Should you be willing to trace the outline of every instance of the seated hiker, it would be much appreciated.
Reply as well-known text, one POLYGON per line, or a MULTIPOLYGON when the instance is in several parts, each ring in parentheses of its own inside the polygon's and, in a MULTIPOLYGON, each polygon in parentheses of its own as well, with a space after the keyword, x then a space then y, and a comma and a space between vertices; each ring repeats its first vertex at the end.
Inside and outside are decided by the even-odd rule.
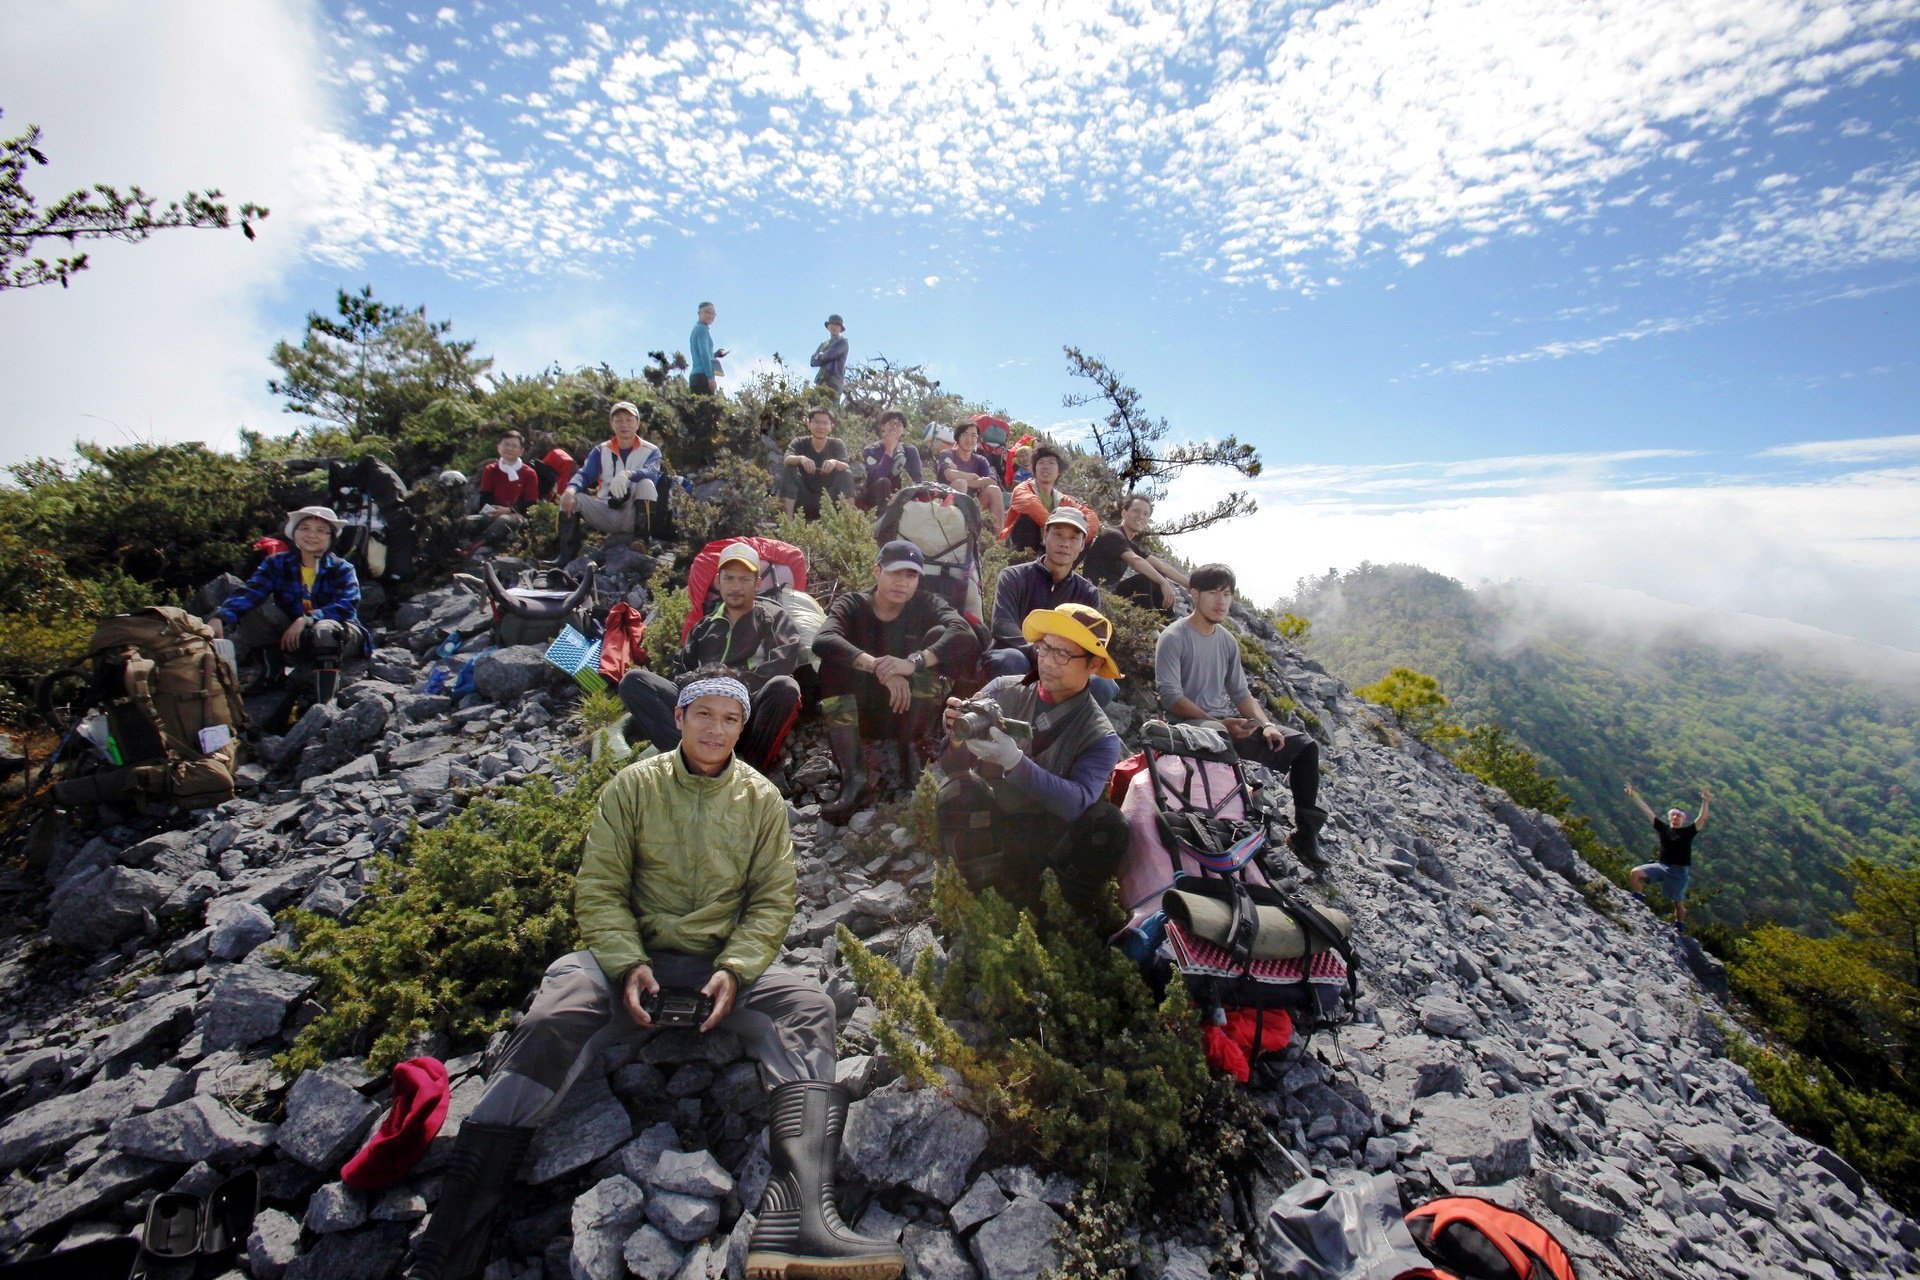
POLYGON ((513 1032, 448 1160, 438 1203, 405 1274, 415 1280, 469 1280, 487 1261, 490 1230, 534 1137, 584 1070, 605 1070, 605 1051, 654 1025, 647 1003, 656 992, 697 992, 712 1004, 698 1032, 724 1028, 740 1037, 772 1083, 769 1180, 745 1259, 748 1274, 897 1277, 905 1262, 896 1244, 853 1234, 839 1217, 832 1192, 836 1156, 849 1099, 835 1081, 835 1009, 813 977, 772 966, 796 911, 796 873, 785 799, 759 772, 738 766, 733 750, 751 714, 749 694, 739 681, 723 676, 694 680, 675 699, 680 747, 625 768, 603 787, 585 844, 575 890, 575 919, 585 947, 550 964, 526 1017, 513 1032))
POLYGON ((667 674, 633 666, 621 679, 618 692, 639 731, 661 751, 670 751, 680 743, 674 713, 681 688, 675 679, 717 664, 749 689, 752 709, 738 750, 742 760, 764 774, 772 772, 800 706, 801 690, 793 675, 803 654, 800 636, 791 618, 777 602, 757 595, 762 565, 754 549, 744 542, 723 548, 715 577, 723 605, 697 622, 667 674))
POLYGON ((1008 481, 1013 487, 1033 479, 1032 465, 1035 446, 1028 442, 1023 442, 1013 447, 1008 460, 1008 481))
POLYGON ((1170 721, 1207 721, 1225 729, 1238 755, 1286 775, 1294 801, 1295 828, 1287 843, 1303 861, 1318 861, 1318 834, 1328 815, 1316 805, 1319 785, 1319 749, 1311 735, 1275 724, 1247 685, 1237 637, 1224 626, 1238 589, 1232 570, 1223 564, 1207 564, 1194 571, 1190 581, 1194 612, 1168 625, 1157 638, 1155 666, 1157 691, 1170 721))
POLYGON ((525 513, 541 498, 541 475, 534 464, 523 461, 524 439, 518 431, 509 430, 501 435, 497 443, 497 457, 482 468, 476 487, 474 512, 463 523, 463 532, 477 539, 467 553, 504 548, 525 526, 525 513))
POLYGON ((1051 444, 1042 444, 1034 450, 1032 479, 1016 485, 1009 498, 1000 539, 1013 547, 1036 551, 1041 548, 1041 532, 1048 517, 1061 505, 1079 510, 1085 516, 1089 536, 1098 536, 1100 527, 1097 515, 1087 505, 1059 491, 1056 486, 1065 466, 1064 456, 1051 444))
POLYGON ((1111 773, 1123 753, 1123 743, 1092 696, 1089 680, 1121 674, 1106 650, 1112 623, 1092 607, 1070 603, 1027 613, 1021 626, 1037 658, 1037 679, 1006 675, 989 683, 977 697, 992 701, 1005 717, 1031 727, 1031 737, 1017 737, 958 699, 948 699, 944 720, 950 742, 939 763, 941 782, 937 809, 942 848, 976 891, 991 886, 1018 904, 1038 903, 1041 872, 1052 868, 1069 903, 1092 913, 1100 909, 1102 888, 1115 871, 1129 841, 1126 821, 1106 797, 1111 773))
POLYGON ((808 413, 805 435, 795 437, 789 444, 778 475, 776 492, 787 515, 791 515, 798 504, 808 520, 818 520, 822 496, 829 494, 842 501, 850 501, 853 495, 853 478, 844 441, 833 436, 836 421, 833 410, 818 406, 808 413))
POLYGON ((909 484, 923 483, 922 461, 918 449, 903 440, 907 424, 904 413, 893 408, 883 412, 877 424, 879 439, 861 450, 861 475, 853 501, 863 510, 883 509, 897 491, 909 484))
POLYGON ((972 422, 965 422, 953 432, 953 447, 938 454, 935 465, 936 477, 950 487, 974 496, 991 526, 998 526, 1004 519, 1005 492, 996 480, 992 463, 978 451, 980 428, 972 422))
POLYGON ((369 634, 358 618, 360 587, 353 565, 330 550, 345 522, 328 506, 307 506, 288 514, 284 532, 296 549, 266 556, 245 584, 233 590, 206 621, 216 637, 233 640, 237 669, 246 673, 255 654, 264 654, 275 677, 284 672, 281 655, 294 655, 314 668, 319 701, 331 702, 337 690, 341 662, 370 651, 369 634))
POLYGON ((917 591, 924 568, 924 555, 913 542, 897 538, 880 549, 873 590, 846 594, 834 602, 812 648, 820 660, 821 709, 841 781, 839 796, 820 811, 829 822, 842 823, 874 795, 864 767, 862 735, 895 739, 900 745, 903 769, 910 785, 918 776, 917 743, 933 733, 947 677, 971 670, 980 655, 975 633, 961 614, 936 593, 917 591))
POLYGON ((1170 613, 1175 603, 1173 585, 1189 586, 1187 575, 1163 558, 1148 552, 1140 542, 1150 530, 1153 501, 1145 495, 1136 493, 1127 496, 1120 503, 1118 524, 1107 527, 1088 546, 1083 567, 1084 574, 1096 584, 1149 609, 1170 613))
POLYGON ((1649 882, 1655 883, 1674 906, 1675 928, 1685 931, 1685 901, 1689 883, 1694 839, 1706 827, 1711 792, 1703 786, 1697 819, 1689 824, 1685 810, 1675 807, 1668 810, 1664 821, 1653 812, 1629 782, 1624 791, 1653 825, 1659 844, 1656 861, 1633 867, 1630 872, 1631 892, 1644 903, 1644 891, 1649 882))
MULTIPOLYGON (((1063 505, 1046 517, 1040 558, 1002 570, 996 585, 991 629, 992 646, 983 657, 981 668, 991 676, 1024 676, 1034 670, 1034 645, 1024 632, 1024 620, 1035 611, 1073 603, 1097 610, 1100 604, 1099 589, 1073 569, 1086 545, 1087 532, 1085 519, 1077 509, 1063 505)), ((1101 706, 1109 704, 1117 691, 1116 679, 1096 676, 1092 695, 1101 706)))
POLYGON ((659 490, 663 461, 661 447, 639 437, 639 411, 633 403, 624 401, 613 404, 609 414, 612 437, 594 447, 563 489, 559 503, 561 517, 560 560, 564 563, 578 554, 581 535, 580 522, 600 533, 633 539, 669 536, 665 502, 659 490))

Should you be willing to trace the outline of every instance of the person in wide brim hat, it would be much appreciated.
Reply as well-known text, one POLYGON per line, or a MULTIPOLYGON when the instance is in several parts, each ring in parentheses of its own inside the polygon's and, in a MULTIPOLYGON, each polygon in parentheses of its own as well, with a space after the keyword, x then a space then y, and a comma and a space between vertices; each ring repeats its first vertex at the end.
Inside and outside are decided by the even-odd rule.
POLYGON ((1108 652, 1113 623, 1098 611, 1082 604, 1065 604, 1056 608, 1032 610, 1022 622, 1022 635, 1030 643, 1036 643, 1041 636, 1055 636, 1079 647, 1093 657, 1092 674, 1116 680, 1122 678, 1122 673, 1108 652))
POLYGON ((284 526, 285 535, 289 542, 294 542, 297 529, 301 522, 310 518, 322 520, 331 526, 333 536, 337 537, 344 528, 346 523, 332 508, 322 505, 311 505, 300 508, 289 513, 284 526))

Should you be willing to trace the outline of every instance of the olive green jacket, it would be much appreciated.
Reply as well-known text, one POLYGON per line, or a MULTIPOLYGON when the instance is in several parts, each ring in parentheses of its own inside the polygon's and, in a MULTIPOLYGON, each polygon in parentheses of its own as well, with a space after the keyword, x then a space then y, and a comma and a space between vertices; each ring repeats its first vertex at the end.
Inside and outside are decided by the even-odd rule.
POLYGON ((796 909, 796 873, 785 801, 770 781, 735 758, 717 778, 690 774, 678 749, 626 767, 604 786, 586 842, 575 891, 575 917, 581 934, 609 980, 618 986, 632 967, 647 962, 655 949, 714 957, 716 966, 733 971, 743 985, 758 978, 779 952, 796 909))

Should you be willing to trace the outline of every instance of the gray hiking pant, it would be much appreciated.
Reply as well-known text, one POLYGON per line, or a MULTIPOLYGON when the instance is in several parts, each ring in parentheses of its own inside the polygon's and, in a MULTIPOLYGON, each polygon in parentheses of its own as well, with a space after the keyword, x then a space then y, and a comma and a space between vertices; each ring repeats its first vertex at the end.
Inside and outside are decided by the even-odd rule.
MULTIPOLYGON (((281 637, 294 621, 275 599, 268 598, 239 618, 229 637, 234 644, 236 665, 244 668, 247 659, 254 652, 265 649, 278 653, 281 637)), ((336 666, 339 659, 360 654, 365 646, 366 632, 358 624, 319 619, 303 632, 297 655, 301 660, 310 662, 322 657, 332 657, 336 666)))
MULTIPOLYGON (((636 1025, 590 950, 567 954, 548 968, 526 1019, 514 1032, 471 1118, 478 1123, 533 1128, 545 1123, 580 1074, 599 1059, 603 1051, 627 1038, 652 1034, 636 1025)), ((776 1085, 804 1080, 835 1081, 835 1017, 834 1004, 814 980, 795 973, 771 969, 739 992, 732 1011, 720 1026, 739 1035, 776 1085)), ((702 986, 714 970, 702 957, 662 952, 651 957, 654 975, 663 987, 702 986)))
POLYGON ((643 509, 643 500, 632 496, 618 509, 613 508, 606 500, 582 493, 577 500, 577 511, 581 519, 589 528, 604 534, 634 534, 638 518, 643 509))

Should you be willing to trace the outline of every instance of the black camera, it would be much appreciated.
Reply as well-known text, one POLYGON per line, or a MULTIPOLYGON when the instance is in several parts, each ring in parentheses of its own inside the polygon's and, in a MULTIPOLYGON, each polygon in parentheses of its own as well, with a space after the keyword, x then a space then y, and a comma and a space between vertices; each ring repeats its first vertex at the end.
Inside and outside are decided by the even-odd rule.
POLYGON ((643 998, 640 1004, 655 1028, 699 1028, 713 1012, 715 1002, 698 989, 663 987, 643 998))
POLYGON ((991 729, 997 727, 1016 740, 1030 740, 1033 735, 1032 725, 1028 722, 1008 718, 999 704, 990 697, 978 697, 964 700, 957 709, 950 731, 951 740, 956 743, 972 740, 983 740, 989 737, 991 729))

